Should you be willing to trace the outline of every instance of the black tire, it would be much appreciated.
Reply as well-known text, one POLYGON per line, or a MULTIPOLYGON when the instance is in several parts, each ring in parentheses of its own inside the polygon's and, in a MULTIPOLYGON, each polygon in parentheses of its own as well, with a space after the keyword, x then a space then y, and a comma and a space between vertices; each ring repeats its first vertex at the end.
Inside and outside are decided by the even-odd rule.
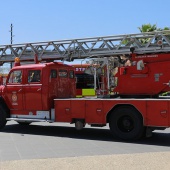
POLYGON ((31 124, 31 122, 18 122, 18 124, 23 126, 27 126, 31 124))
POLYGON ((6 114, 2 106, 0 104, 0 130, 5 127, 7 121, 6 120, 6 114))
POLYGON ((131 107, 120 107, 113 111, 113 112, 111 116, 110 115, 109 123, 110 129, 113 135, 124 140, 134 140, 139 139, 143 136, 145 128, 144 128, 143 124, 142 117, 139 112, 135 109, 131 107))

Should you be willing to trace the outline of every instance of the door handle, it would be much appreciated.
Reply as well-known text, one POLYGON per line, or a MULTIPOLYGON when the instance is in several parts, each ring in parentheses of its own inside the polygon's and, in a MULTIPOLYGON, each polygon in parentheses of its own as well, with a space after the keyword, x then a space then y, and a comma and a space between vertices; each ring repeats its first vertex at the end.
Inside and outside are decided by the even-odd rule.
POLYGON ((40 88, 38 89, 36 90, 39 91, 42 89, 40 88))
POLYGON ((18 92, 22 91, 22 89, 19 89, 18 92))

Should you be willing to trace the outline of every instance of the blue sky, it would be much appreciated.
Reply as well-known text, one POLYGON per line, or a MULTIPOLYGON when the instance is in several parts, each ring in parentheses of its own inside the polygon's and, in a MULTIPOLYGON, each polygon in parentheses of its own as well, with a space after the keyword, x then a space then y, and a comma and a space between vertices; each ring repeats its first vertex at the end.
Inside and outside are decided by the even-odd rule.
POLYGON ((118 0, 120 1, 112 0, 6 0, 2 0, 0 6, 1 7, 0 14, 0 45, 10 44, 10 24, 13 23, 13 35, 14 33, 13 42, 14 44, 19 43, 35 42, 57 40, 74 38, 78 38, 98 36, 103 36, 119 34, 139 33, 138 27, 139 27, 143 24, 151 23, 149 24, 157 24, 158 28, 170 27, 170 0, 118 0))

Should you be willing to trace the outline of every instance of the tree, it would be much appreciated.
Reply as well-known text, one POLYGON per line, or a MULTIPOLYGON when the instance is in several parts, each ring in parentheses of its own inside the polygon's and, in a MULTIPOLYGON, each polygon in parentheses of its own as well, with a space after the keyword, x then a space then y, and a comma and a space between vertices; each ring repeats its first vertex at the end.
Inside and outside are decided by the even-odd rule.
POLYGON ((150 32, 158 30, 157 29, 157 28, 156 24, 151 25, 150 23, 148 24, 144 24, 140 27, 137 28, 141 31, 139 32, 150 32))
MULTIPOLYGON (((137 28, 139 29, 141 33, 144 32, 151 32, 159 30, 158 29, 156 25, 156 24, 151 25, 150 23, 148 24, 144 24, 140 27, 137 28)), ((150 38, 144 38, 139 41, 143 44, 144 44, 148 43, 150 40, 150 38)))
MULTIPOLYGON (((165 30, 170 30, 170 28, 168 27, 164 27, 163 29, 161 28, 157 28, 157 25, 155 24, 151 25, 150 23, 148 24, 144 24, 140 27, 137 28, 139 29, 141 33, 146 32, 161 31, 165 31, 163 30, 167 31, 165 30)), ((148 38, 144 38, 146 39, 142 39, 140 40, 142 44, 144 44, 148 42, 149 42, 150 39, 148 38)))
POLYGON ((165 27, 162 29, 163 28, 158 28, 157 31, 165 31, 163 30, 167 31, 165 30, 170 30, 170 28, 169 27, 165 27))

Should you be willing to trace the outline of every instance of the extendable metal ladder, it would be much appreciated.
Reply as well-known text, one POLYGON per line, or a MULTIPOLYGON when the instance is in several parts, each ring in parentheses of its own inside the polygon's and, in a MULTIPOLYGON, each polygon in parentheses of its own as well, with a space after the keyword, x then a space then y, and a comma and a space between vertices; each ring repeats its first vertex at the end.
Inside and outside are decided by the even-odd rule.
POLYGON ((9 62, 14 62, 15 57, 19 57, 21 61, 33 61, 35 54, 38 56, 38 60, 40 61, 55 60, 59 59, 60 60, 64 60, 71 61, 75 59, 80 59, 98 57, 105 57, 121 55, 130 53, 130 47, 134 47, 135 51, 133 52, 140 54, 147 53, 166 52, 170 51, 170 31, 157 31, 153 32, 149 32, 134 34, 115 35, 109 36, 98 37, 84 38, 76 39, 62 40, 42 42, 27 43, 7 45, 0 45, 0 63, 9 62))

